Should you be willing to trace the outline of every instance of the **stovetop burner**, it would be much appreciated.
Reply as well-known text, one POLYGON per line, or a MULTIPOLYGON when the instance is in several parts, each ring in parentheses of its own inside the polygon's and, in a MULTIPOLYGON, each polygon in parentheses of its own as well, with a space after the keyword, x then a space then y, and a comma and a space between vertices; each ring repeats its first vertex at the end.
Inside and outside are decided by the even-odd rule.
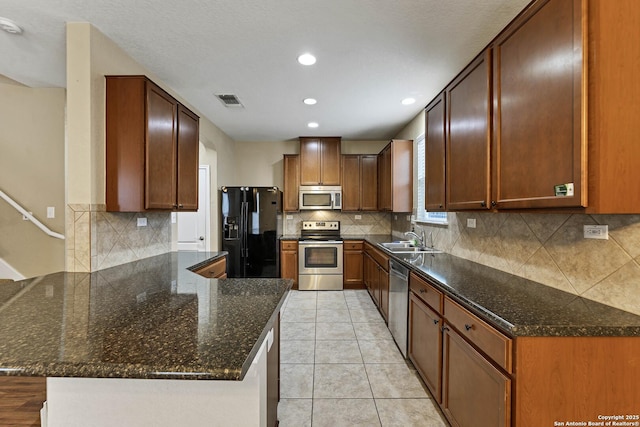
POLYGON ((342 241, 340 234, 340 221, 303 221, 300 240, 322 240, 324 241, 329 240, 342 241))

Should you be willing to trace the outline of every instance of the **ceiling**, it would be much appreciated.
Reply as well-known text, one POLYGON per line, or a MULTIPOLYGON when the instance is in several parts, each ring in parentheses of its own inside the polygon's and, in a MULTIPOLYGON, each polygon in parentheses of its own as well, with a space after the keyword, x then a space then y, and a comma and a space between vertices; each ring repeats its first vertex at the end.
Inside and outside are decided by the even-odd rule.
POLYGON ((30 87, 65 87, 65 22, 89 22, 107 36, 236 141, 280 141, 294 139, 301 135, 329 135, 351 140, 384 140, 394 136, 514 17, 528 4, 528 0, 136 0, 0 0, 0 15, 17 23, 25 31, 19 36, 0 31, 0 74, 30 87), (245 106, 241 109, 228 109, 216 98, 215 94, 235 94, 245 106), (317 64, 305 67, 296 62, 297 55, 311 51, 317 58, 317 64), (301 101, 307 97, 317 98, 317 105, 307 106, 301 101), (417 99, 413 105, 402 105, 401 100, 408 97, 417 99), (319 123, 317 130, 306 127, 311 120, 319 123))

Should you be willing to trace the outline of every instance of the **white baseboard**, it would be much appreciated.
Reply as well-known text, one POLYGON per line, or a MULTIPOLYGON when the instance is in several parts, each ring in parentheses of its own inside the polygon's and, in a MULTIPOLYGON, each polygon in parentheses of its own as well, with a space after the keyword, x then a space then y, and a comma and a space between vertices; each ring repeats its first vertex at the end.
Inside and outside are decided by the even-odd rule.
POLYGON ((0 279, 4 278, 5 279, 19 280, 23 280, 26 278, 5 261, 0 258, 0 279))

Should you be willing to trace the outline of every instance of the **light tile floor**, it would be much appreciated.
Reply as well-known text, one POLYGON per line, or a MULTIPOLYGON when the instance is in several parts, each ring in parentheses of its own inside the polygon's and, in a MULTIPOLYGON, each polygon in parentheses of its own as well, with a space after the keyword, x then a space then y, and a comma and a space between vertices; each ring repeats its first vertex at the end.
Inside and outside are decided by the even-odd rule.
POLYGON ((382 318, 366 291, 345 290, 341 291, 292 291, 283 309, 281 320, 281 400, 278 410, 280 427, 400 426, 437 427, 448 425, 425 389, 412 365, 404 360, 382 318))

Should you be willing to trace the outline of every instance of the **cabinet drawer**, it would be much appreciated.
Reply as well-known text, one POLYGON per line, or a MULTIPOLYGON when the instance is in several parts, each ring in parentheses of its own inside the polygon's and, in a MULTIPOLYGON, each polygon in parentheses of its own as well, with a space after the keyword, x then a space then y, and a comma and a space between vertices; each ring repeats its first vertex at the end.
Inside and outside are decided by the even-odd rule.
POLYGON ((222 257, 224 258, 219 259, 212 263, 194 272, 200 275, 209 278, 222 278, 226 277, 226 258, 222 257))
POLYGON ((284 250, 294 250, 294 251, 298 249, 298 242, 296 241, 281 241, 281 249, 284 250))
POLYGON ((349 241, 345 240, 344 243, 344 250, 363 250, 364 245, 363 241, 349 241))
POLYGON ((441 315, 442 313, 443 293, 438 290, 423 279, 411 272, 410 277, 410 289, 415 295, 421 299, 434 310, 441 315))
POLYGON ((512 367, 512 340, 505 336, 470 312, 445 296, 444 303, 444 315, 448 323, 458 330, 460 334, 481 350, 495 362, 509 373, 511 373, 512 367))

